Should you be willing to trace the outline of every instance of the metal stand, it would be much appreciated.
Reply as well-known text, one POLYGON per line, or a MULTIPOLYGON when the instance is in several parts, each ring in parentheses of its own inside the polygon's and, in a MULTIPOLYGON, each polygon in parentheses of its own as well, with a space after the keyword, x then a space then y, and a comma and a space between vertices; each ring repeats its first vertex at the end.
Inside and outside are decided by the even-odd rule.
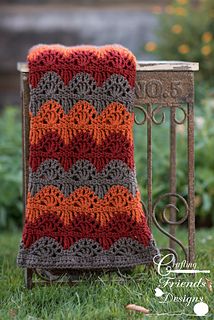
MULTIPOLYGON (((175 254, 177 260, 179 257, 176 251, 177 245, 180 246, 188 263, 193 263, 195 258, 195 222, 194 199, 194 72, 199 70, 198 63, 167 61, 163 62, 153 61, 148 62, 138 62, 137 70, 136 89, 136 109, 141 110, 143 117, 142 121, 135 120, 137 125, 147 124, 147 205, 142 203, 148 218, 148 223, 150 227, 154 224, 160 231, 169 238, 169 247, 161 250, 167 250, 175 254), (168 109, 170 113, 170 148, 169 152, 170 156, 169 165, 169 192, 162 195, 153 201, 152 184, 152 131, 153 125, 162 125, 165 121, 165 113, 168 109), (176 127, 183 124, 187 121, 187 145, 188 153, 187 160, 188 176, 187 180, 188 188, 188 197, 186 199, 176 191, 176 127), (188 222, 188 248, 185 248, 181 241, 176 238, 176 226, 182 224, 187 220, 188 222), (157 208, 161 201, 170 199, 162 210, 162 220, 169 225, 169 233, 162 227, 156 217, 157 213, 157 208), (177 221, 176 216, 178 211, 177 202, 181 202, 185 210, 184 216, 177 221), (183 118, 178 120, 176 117, 176 110, 182 111, 183 118), (166 213, 167 208, 170 212, 170 218, 168 219, 166 213), (159 113, 159 119, 155 118, 159 113)), ((29 148, 29 119, 28 108, 30 99, 28 81, 28 66, 24 63, 18 63, 18 69, 21 75, 21 86, 23 130, 23 177, 24 213, 27 196, 28 174, 28 167, 27 163, 29 148)), ((75 274, 70 270, 54 270, 50 271, 29 269, 25 269, 25 284, 28 289, 31 289, 33 285, 33 274, 35 274, 46 283, 52 283, 59 280, 66 274, 71 283, 78 282, 78 275, 75 280, 75 274)))

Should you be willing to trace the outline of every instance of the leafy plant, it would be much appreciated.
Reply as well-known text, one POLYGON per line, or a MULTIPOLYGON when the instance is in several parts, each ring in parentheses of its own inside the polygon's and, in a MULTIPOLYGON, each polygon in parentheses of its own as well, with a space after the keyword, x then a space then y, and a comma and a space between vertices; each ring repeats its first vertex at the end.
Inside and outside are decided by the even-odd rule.
POLYGON ((183 0, 177 0, 172 2, 172 4, 165 7, 164 12, 160 12, 160 17, 157 32, 157 42, 147 42, 144 47, 146 51, 155 54, 159 59, 174 60, 197 61, 200 65, 200 72, 195 74, 198 80, 205 80, 208 84, 213 86, 214 82, 213 74, 214 70, 214 0, 207 0, 199 1, 197 6, 193 5, 193 1, 183 0))
POLYGON ((196 199, 195 197, 196 212, 200 217, 201 224, 214 224, 214 218, 213 214, 214 208, 214 163, 213 159, 214 141, 214 98, 209 98, 203 101, 202 110, 198 110, 198 114, 195 119, 196 125, 195 138, 196 142, 195 147, 195 155, 196 181, 196 199))
POLYGON ((0 229, 8 228, 10 229, 14 229, 21 225, 22 207, 22 175, 21 162, 22 156, 21 133, 21 127, 20 112, 18 108, 12 107, 8 107, 1 113, 0 126, 0 137, 1 135, 0 144, 0 182, 1 186, 0 199, 0 229))

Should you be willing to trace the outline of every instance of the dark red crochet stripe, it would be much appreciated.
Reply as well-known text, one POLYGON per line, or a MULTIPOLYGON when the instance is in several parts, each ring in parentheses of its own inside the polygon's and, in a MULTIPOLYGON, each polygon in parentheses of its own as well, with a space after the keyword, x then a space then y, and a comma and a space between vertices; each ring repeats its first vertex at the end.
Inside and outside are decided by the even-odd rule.
POLYGON ((130 61, 130 59, 123 57, 119 60, 118 55, 114 57, 114 55, 111 56, 107 55, 101 58, 97 56, 96 52, 90 52, 82 50, 82 54, 80 53, 71 52, 70 55, 65 56, 58 50, 49 48, 51 49, 43 50, 42 52, 32 59, 28 59, 28 64, 30 72, 29 75, 29 81, 32 87, 36 87, 38 83, 42 76, 47 72, 53 71, 60 75, 66 86, 70 80, 79 72, 83 72, 91 74, 97 83, 98 86, 102 85, 103 82, 113 74, 119 74, 124 76, 128 81, 133 88, 135 84, 136 72, 136 65, 134 61, 130 61))
POLYGON ((78 160, 88 160, 96 167, 97 171, 101 171, 111 160, 121 160, 125 163, 132 169, 134 168, 134 157, 133 155, 134 147, 121 133, 112 133, 99 145, 96 143, 88 132, 82 132, 73 137, 70 143, 66 145, 63 140, 59 137, 57 133, 51 132, 41 138, 38 144, 30 145, 30 149, 29 164, 33 171, 37 170, 41 163, 48 159, 55 159, 59 161, 66 171, 70 169, 73 164, 78 160))
POLYGON ((147 247, 151 238, 151 233, 145 220, 141 223, 133 222, 126 212, 124 213, 117 212, 114 216, 108 223, 106 226, 101 226, 88 213, 80 214, 69 223, 66 227, 57 215, 48 213, 44 214, 33 223, 25 222, 23 234, 23 241, 26 248, 28 248, 36 241, 45 236, 53 238, 61 244, 65 250, 67 249, 78 240, 86 238, 92 239, 100 243, 101 246, 107 251, 114 242, 123 237, 127 237, 137 241, 147 247))

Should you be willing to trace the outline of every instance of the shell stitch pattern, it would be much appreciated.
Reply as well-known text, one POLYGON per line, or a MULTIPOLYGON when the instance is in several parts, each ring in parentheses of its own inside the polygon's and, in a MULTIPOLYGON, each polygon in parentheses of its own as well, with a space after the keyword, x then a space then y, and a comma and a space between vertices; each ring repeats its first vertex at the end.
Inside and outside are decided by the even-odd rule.
POLYGON ((130 267, 140 264, 151 263, 155 255, 159 254, 143 211, 136 176, 133 133, 134 117, 133 109, 135 96, 134 91, 136 72, 136 59, 130 51, 119 45, 108 45, 100 47, 87 46, 67 47, 59 45, 40 45, 32 48, 28 56, 30 96, 29 114, 30 118, 29 151, 29 179, 24 228, 17 260, 18 265, 22 267, 51 269, 57 268, 89 269, 130 267))

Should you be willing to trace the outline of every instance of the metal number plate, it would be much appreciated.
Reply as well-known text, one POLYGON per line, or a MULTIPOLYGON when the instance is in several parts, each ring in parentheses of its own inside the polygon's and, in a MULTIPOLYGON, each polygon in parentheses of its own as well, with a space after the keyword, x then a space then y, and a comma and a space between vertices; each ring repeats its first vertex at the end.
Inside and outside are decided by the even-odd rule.
POLYGON ((194 90, 193 73, 191 72, 174 72, 176 71, 170 72, 161 71, 159 72, 154 71, 150 72, 142 71, 137 73, 137 79, 135 89, 137 103, 160 103, 167 104, 180 103, 188 103, 193 102, 194 94, 193 95, 194 90))

